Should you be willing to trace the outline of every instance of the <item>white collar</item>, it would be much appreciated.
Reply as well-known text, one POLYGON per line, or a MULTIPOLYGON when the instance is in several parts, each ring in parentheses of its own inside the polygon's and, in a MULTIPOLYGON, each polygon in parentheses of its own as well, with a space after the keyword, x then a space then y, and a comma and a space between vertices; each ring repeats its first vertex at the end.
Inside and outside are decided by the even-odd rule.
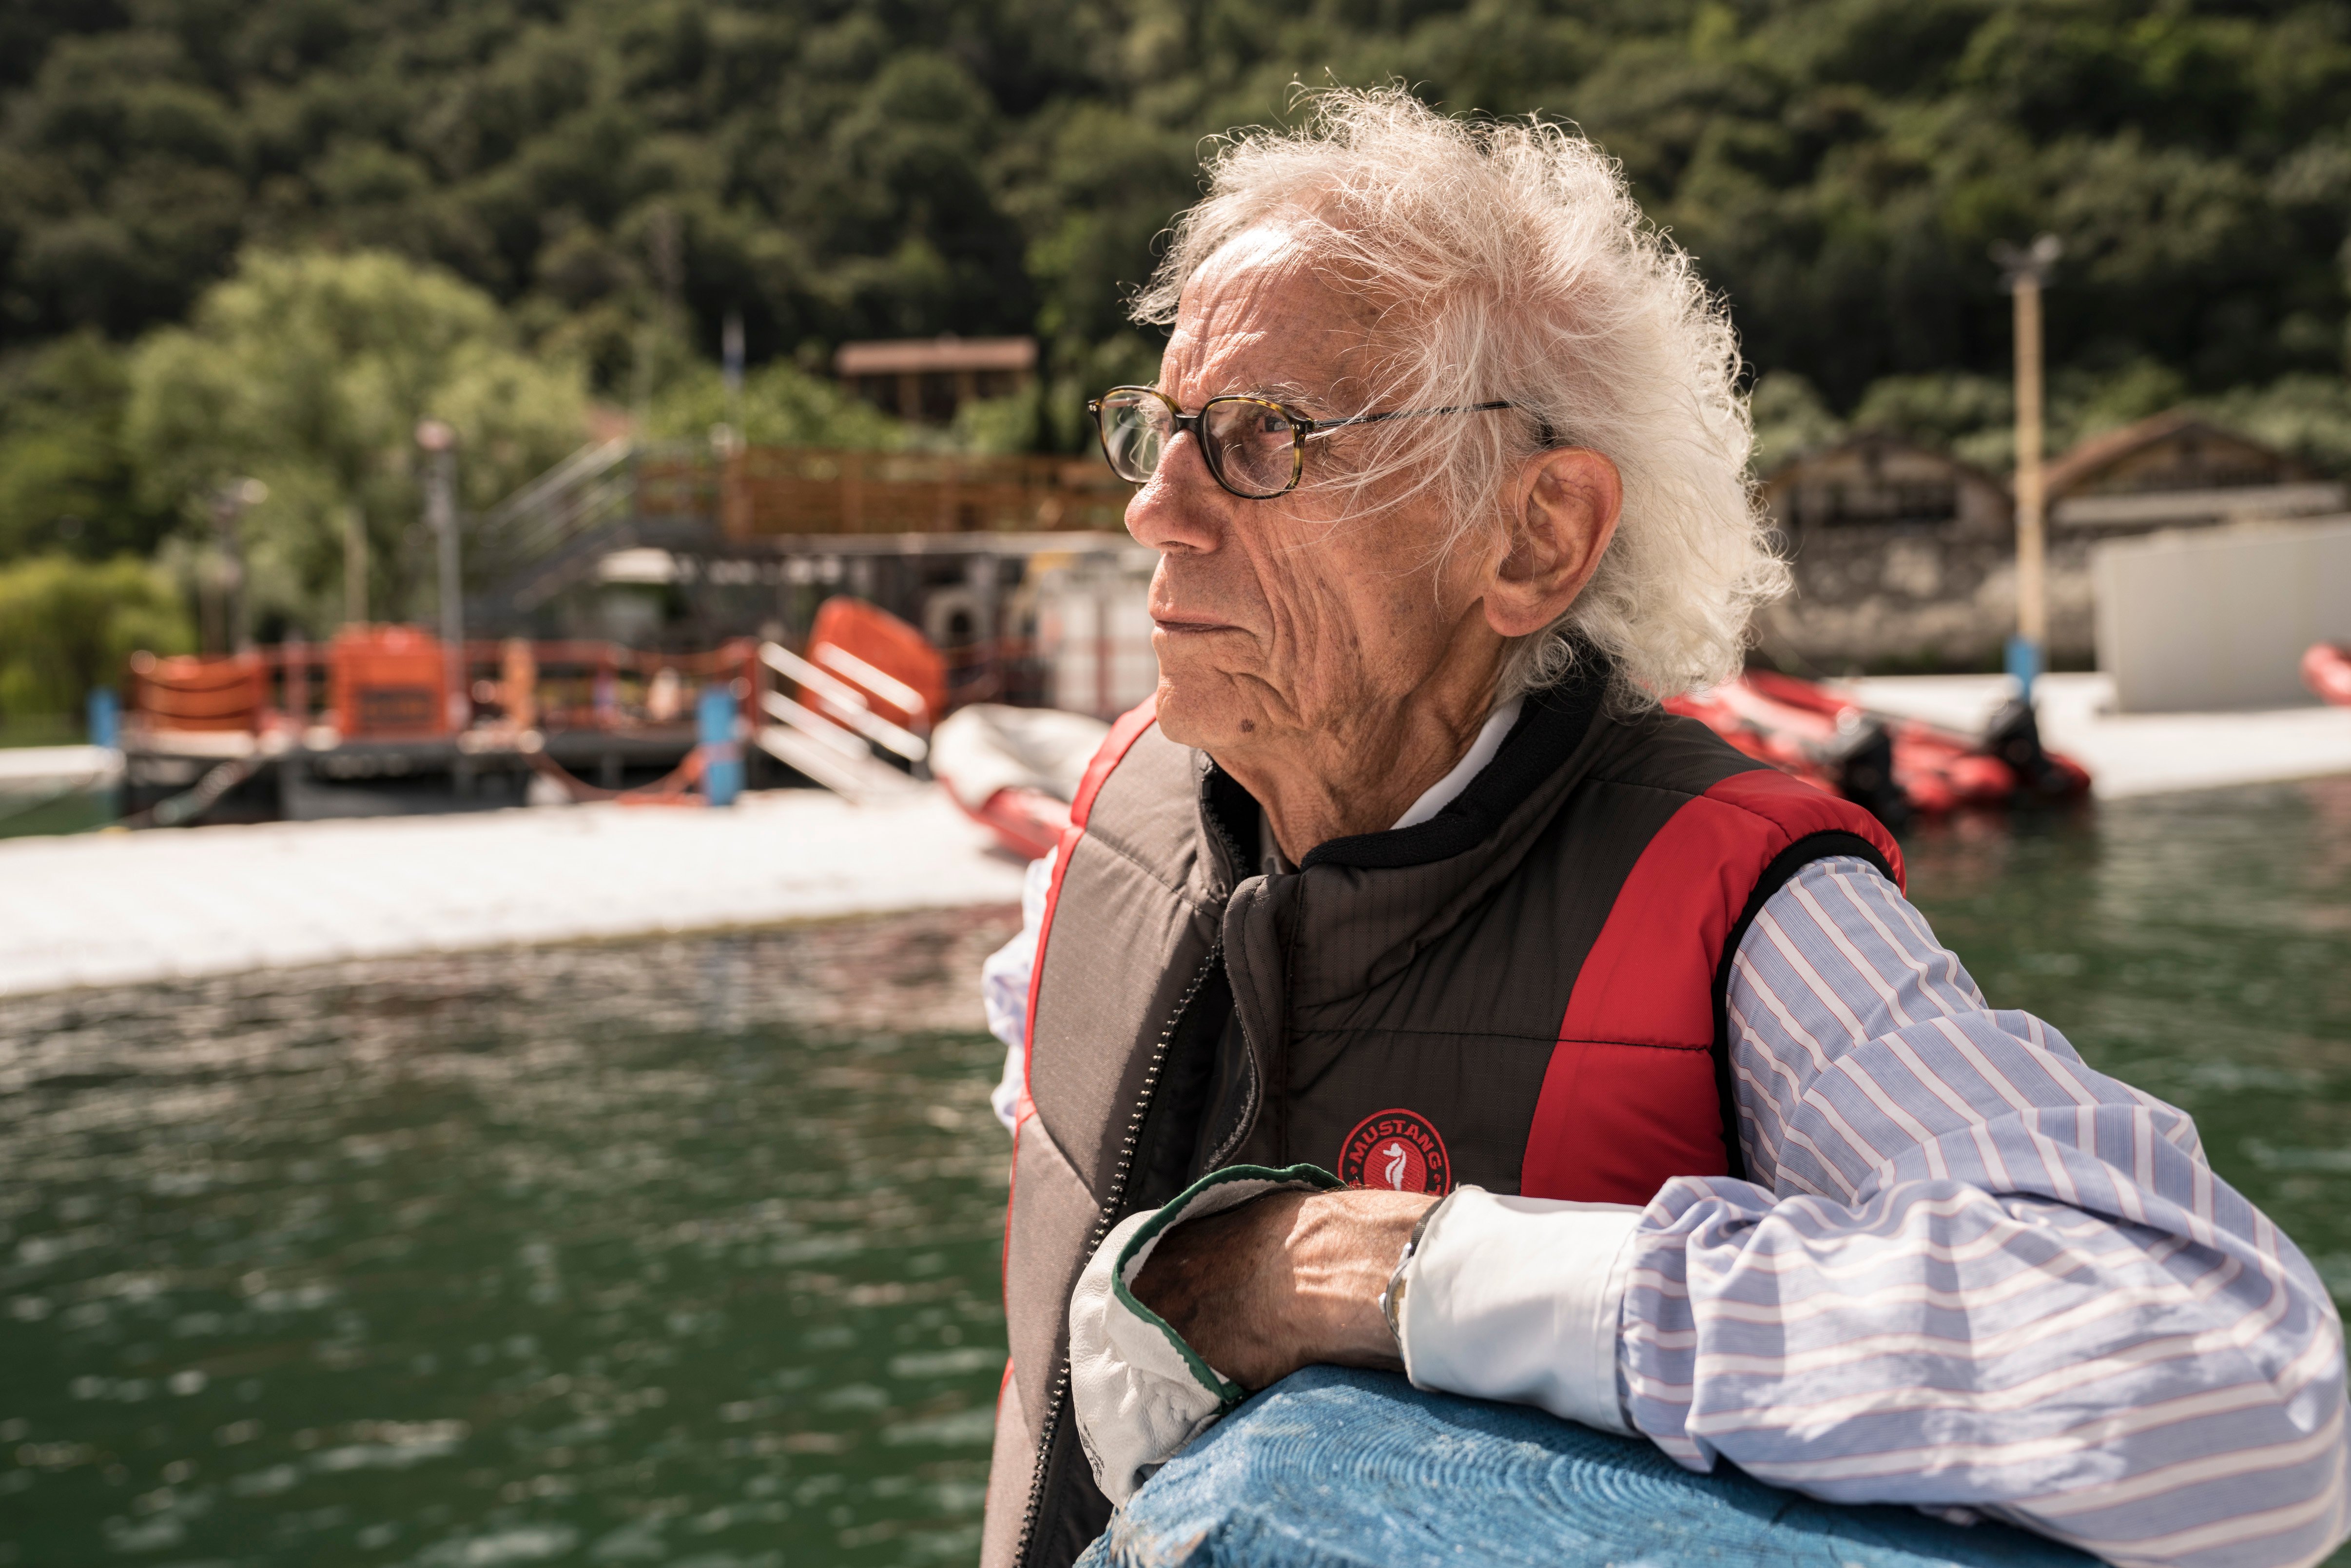
POLYGON ((1492 759, 1520 716, 1524 698, 1514 697, 1492 709, 1465 757, 1449 771, 1417 798, 1393 826, 1395 830, 1411 827, 1429 821, 1466 789, 1469 783, 1492 759))

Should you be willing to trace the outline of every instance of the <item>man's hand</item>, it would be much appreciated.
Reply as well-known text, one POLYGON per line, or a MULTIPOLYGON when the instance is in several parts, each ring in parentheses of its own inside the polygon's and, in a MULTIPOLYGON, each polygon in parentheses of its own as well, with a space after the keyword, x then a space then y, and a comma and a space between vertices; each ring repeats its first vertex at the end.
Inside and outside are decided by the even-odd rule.
POLYGON ((1251 1390, 1264 1387, 1302 1366, 1318 1363, 1399 1369, 1403 1364, 1377 1301, 1421 1213, 1437 1199, 1427 1195, 1349 1189, 1341 1193, 1274 1193, 1227 1212, 1181 1225, 1161 1239, 1132 1288, 1136 1298, 1167 1322, 1212 1367, 1251 1390))

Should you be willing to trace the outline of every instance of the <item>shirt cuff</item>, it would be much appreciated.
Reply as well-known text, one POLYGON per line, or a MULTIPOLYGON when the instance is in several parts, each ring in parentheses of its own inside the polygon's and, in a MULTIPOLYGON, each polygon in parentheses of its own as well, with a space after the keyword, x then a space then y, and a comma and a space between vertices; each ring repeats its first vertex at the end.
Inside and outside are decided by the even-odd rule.
POLYGON ((1633 1434, 1617 1393, 1619 1322, 1632 1258, 1630 1240, 1643 1210, 1637 1207, 1504 1197, 1465 1186, 1442 1203, 1405 1270, 1397 1324, 1408 1377, 1419 1388, 1533 1406, 1598 1429, 1633 1434))

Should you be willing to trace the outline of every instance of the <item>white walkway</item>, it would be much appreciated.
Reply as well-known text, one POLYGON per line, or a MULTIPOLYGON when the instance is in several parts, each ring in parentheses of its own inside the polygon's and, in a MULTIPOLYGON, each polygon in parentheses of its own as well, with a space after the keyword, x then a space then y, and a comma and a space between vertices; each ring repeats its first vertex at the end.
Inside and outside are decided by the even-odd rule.
POLYGON ((0 840, 0 995, 408 953, 619 936, 916 908, 1018 902, 1022 872, 937 790, 860 808, 812 789, 755 793, 729 810, 601 805, 434 816, 0 840))

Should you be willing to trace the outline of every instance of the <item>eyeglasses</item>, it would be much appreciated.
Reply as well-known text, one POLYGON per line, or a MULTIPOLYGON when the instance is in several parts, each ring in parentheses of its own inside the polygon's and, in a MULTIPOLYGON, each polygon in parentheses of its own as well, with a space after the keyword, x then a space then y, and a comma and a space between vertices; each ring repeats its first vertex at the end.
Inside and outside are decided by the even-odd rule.
POLYGON ((1131 483, 1143 484, 1153 478, 1167 446, 1179 434, 1189 433, 1199 442, 1210 474, 1225 490, 1243 499, 1270 499, 1294 489, 1302 476, 1304 445, 1309 440, 1340 428, 1404 418, 1510 409, 1509 401, 1453 407, 1379 412, 1331 420, 1308 420, 1276 402, 1256 396, 1230 394, 1211 398, 1196 413, 1185 413, 1165 394, 1148 387, 1119 386, 1089 402, 1105 457, 1116 475, 1131 483))

